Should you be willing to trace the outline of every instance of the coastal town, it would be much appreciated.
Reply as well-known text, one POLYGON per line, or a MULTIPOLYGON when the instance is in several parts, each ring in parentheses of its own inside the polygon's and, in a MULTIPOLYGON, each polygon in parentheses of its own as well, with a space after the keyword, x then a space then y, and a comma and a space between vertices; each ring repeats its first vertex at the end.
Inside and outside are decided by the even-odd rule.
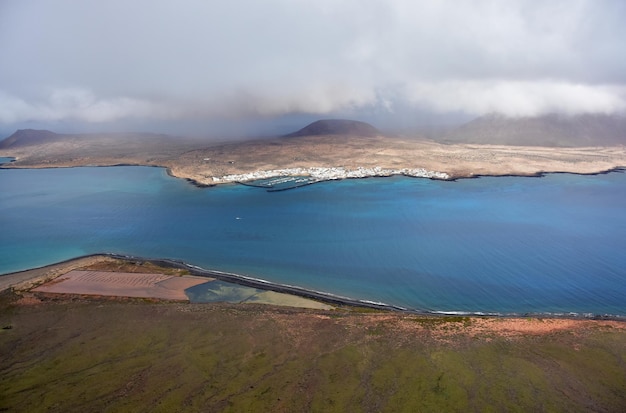
POLYGON ((377 166, 372 168, 358 167, 355 169, 348 169, 341 167, 323 167, 293 168, 266 170, 256 171, 248 173, 227 175, 219 177, 215 175, 212 179, 215 184, 235 182, 244 182, 281 177, 297 177, 304 176, 312 178, 313 182, 318 182, 334 180, 357 178, 380 177, 387 177, 397 175, 434 179, 447 180, 451 178, 447 173, 427 170, 422 168, 412 169, 407 168, 397 169, 392 169, 382 168, 377 166))

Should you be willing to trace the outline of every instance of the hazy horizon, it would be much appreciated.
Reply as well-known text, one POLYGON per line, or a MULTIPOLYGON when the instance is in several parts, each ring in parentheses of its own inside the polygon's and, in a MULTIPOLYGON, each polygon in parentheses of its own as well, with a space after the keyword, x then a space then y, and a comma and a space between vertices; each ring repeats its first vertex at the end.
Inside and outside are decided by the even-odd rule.
POLYGON ((461 123, 492 112, 510 116, 535 116, 545 114, 620 114, 626 112, 626 58, 622 44, 626 34, 626 3, 614 0, 555 1, 547 3, 524 0, 502 2, 482 0, 463 2, 446 1, 419 3, 404 0, 370 1, 270 1, 261 3, 245 0, 216 4, 193 0, 176 3, 142 0, 133 2, 11 1, 0 2, 0 53, 5 63, 0 68, 0 133, 9 134, 20 128, 44 128, 66 133, 137 131, 187 135, 260 136, 290 132, 320 118, 347 118, 368 122, 385 131, 411 131, 461 123))

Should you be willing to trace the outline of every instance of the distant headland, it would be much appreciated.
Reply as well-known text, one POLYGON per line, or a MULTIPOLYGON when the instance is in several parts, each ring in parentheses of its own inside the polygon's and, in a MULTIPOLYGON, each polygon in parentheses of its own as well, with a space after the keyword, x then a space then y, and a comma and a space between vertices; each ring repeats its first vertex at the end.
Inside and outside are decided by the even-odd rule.
POLYGON ((399 174, 439 179, 454 179, 490 175, 494 176, 507 175, 535 176, 550 172, 565 172, 586 174, 599 173, 626 166, 626 133, 622 117, 600 116, 574 117, 544 116, 539 118, 515 119, 494 116, 481 118, 439 136, 437 141, 418 136, 388 136, 366 122, 343 119, 318 120, 292 133, 272 138, 218 142, 204 139, 140 133, 110 134, 62 134, 44 130, 20 130, 0 142, 0 156, 15 157, 15 162, 1 166, 5 168, 23 168, 134 165, 159 166, 167 168, 171 175, 188 180, 200 186, 286 176, 307 176, 317 180, 386 176, 399 174), (581 128, 577 135, 571 131, 581 128), (543 139, 547 146, 539 146, 543 139), (571 146, 557 145, 571 142, 571 146))

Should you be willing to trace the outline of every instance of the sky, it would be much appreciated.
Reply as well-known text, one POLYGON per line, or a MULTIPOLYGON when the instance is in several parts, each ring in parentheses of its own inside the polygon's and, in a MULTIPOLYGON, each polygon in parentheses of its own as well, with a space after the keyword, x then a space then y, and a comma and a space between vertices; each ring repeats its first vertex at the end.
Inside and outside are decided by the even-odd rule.
POLYGON ((493 113, 511 116, 535 116, 548 113, 572 115, 626 113, 626 0, 476 0, 426 0, 185 0, 175 1, 153 0, 0 0, 0 132, 34 126, 66 130, 119 130, 124 128, 183 133, 211 130, 233 133, 274 132, 313 119, 343 117, 368 121, 385 128, 418 126, 422 124, 462 120, 493 113))

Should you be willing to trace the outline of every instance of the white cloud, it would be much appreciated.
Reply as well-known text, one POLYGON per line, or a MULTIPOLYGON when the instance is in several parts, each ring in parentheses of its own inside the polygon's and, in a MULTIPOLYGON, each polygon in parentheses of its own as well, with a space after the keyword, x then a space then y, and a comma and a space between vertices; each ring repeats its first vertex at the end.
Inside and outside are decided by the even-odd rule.
POLYGON ((607 114, 626 111, 626 88, 617 86, 599 86, 550 81, 490 81, 450 81, 431 83, 414 83, 407 88, 407 98, 417 104, 443 112, 460 111, 477 115, 488 113, 499 113, 511 116, 534 116, 547 113, 575 114, 580 113, 602 113, 607 114))
POLYGON ((26 2, 0 2, 0 92, 0 122, 6 124, 29 120, 77 120, 102 123, 126 119, 194 119, 269 116, 297 113, 329 114, 378 107, 383 110, 401 106, 398 96, 414 103, 416 110, 461 111, 476 114, 496 111, 509 114, 540 114, 548 111, 606 113, 624 110, 624 88, 626 84, 626 56, 624 50, 626 2, 608 0, 498 1, 494 0, 417 2, 410 0, 233 0, 228 2, 184 1, 174 3, 164 0, 108 1, 34 0, 26 2))
MULTIPOLYGON (((110 122, 130 118, 148 118, 153 117, 168 118, 168 108, 145 101, 124 97, 119 97, 107 99, 99 99, 91 91, 80 89, 57 89, 51 91, 45 100, 33 102, 28 102, 18 97, 12 96, 0 90, 0 122, 9 124, 23 121, 42 120, 52 121, 65 120, 74 120, 86 122, 110 122)), ((170 112, 169 116, 178 117, 170 112)))

